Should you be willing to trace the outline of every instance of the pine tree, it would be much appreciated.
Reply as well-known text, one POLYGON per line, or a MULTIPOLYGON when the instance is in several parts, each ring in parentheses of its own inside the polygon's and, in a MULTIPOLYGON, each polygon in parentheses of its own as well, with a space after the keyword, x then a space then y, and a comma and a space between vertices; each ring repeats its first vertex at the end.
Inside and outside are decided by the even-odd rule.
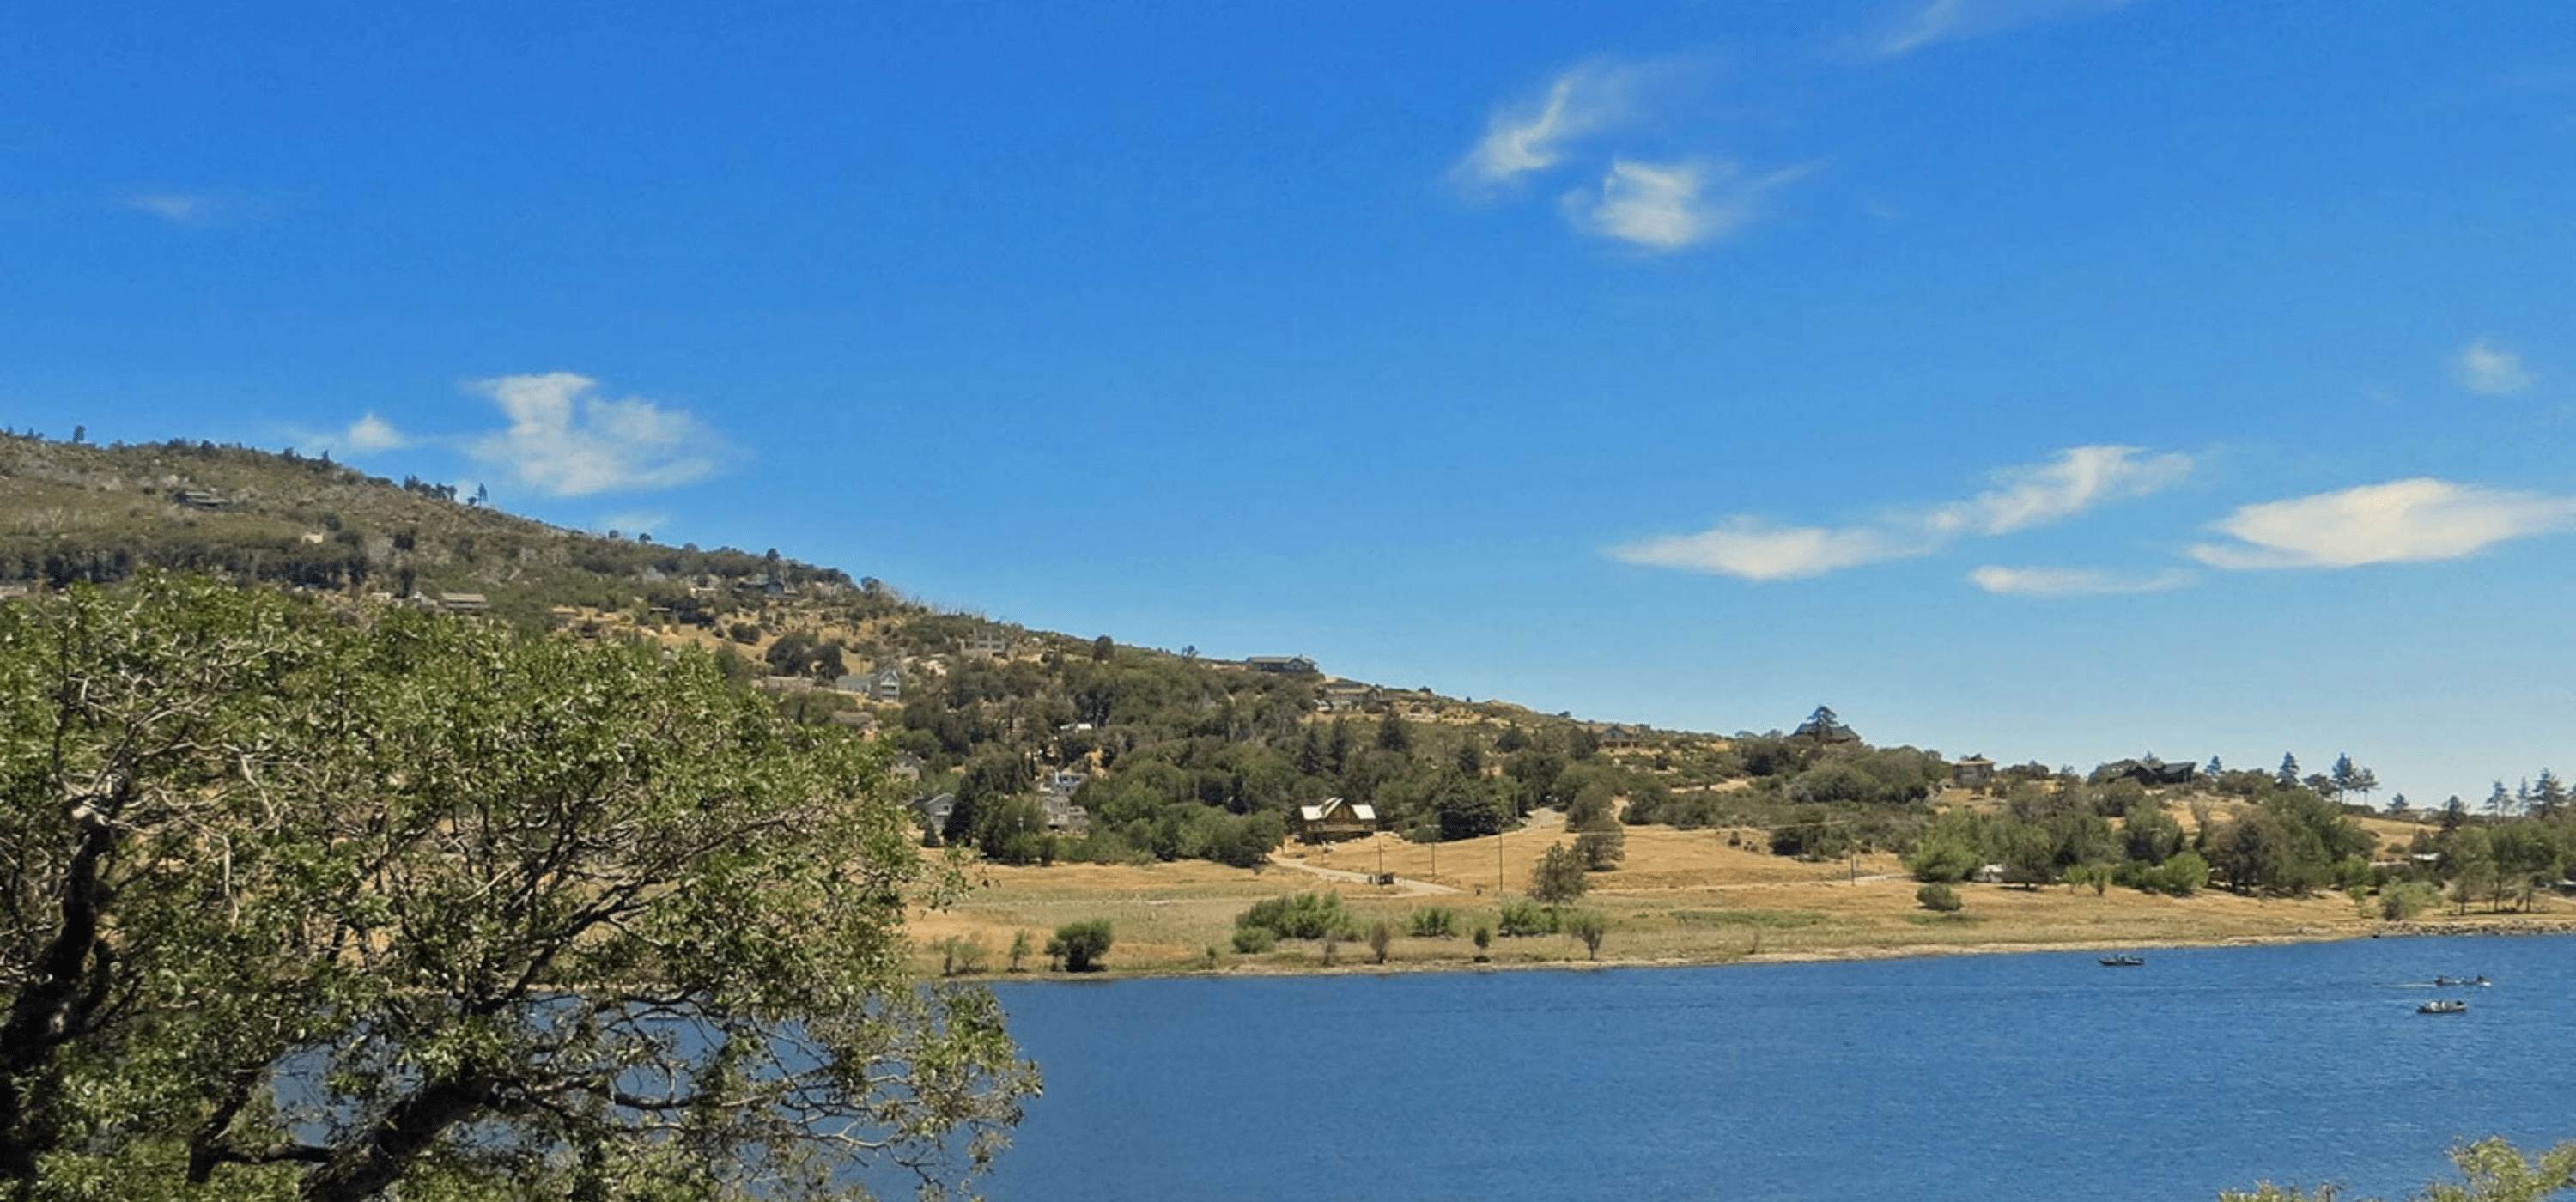
POLYGON ((2534 816, 2544 819, 2554 818, 2571 800, 2566 784, 2549 769, 2544 767, 2532 787, 2530 802, 2530 809, 2534 816))

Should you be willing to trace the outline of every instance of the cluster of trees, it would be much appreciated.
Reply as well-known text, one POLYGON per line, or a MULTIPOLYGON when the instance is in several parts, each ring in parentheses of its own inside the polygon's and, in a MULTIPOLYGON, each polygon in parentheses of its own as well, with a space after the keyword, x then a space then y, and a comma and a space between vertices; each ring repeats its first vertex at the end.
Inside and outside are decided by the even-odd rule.
POLYGON ((154 1198, 790 1197, 827 1195, 853 1161, 906 1167, 934 1181, 980 1168, 1035 1087, 988 992, 913 983, 901 926, 906 907, 960 887, 954 868, 922 855, 872 753, 830 731, 788 724, 699 656, 517 636, 498 626, 390 611, 356 619, 274 593, 149 574, 0 607, 0 1025, 0 1196, 154 1198))
MULTIPOLYGON (((2376 787, 2375 774, 2340 755, 2331 773, 2301 775, 2292 755, 2274 772, 2230 771, 2212 762, 2208 792, 2190 800, 2194 825, 2188 833, 2166 805, 2133 780, 2085 782, 2067 773, 2046 781, 2025 773, 2004 786, 2001 812, 1956 809, 1928 822, 1908 844, 1904 860, 1915 877, 1934 884, 1961 881, 1985 865, 2001 865, 2009 882, 2114 885, 2182 895, 2213 885, 2248 894, 2304 895, 2333 887, 2360 895, 2377 889, 2388 917, 2408 917, 2445 891, 2456 906, 2528 907, 2537 891, 2554 886, 2576 865, 2576 808, 2566 804, 2566 786, 2547 768, 2516 791, 2498 782, 2482 814, 2452 796, 2394 860, 2357 820, 2369 807, 2348 800, 2376 787), (2217 800, 2238 801, 2221 813, 2217 800)), ((2401 816, 2412 812, 2401 795, 2388 811, 2401 816)))
MULTIPOLYGON (((1002 661, 963 660, 913 689, 885 738, 929 764, 924 792, 952 791, 958 802, 943 836, 1009 861, 1187 859, 1254 865, 1281 842, 1292 810, 1337 795, 1369 803, 1392 828, 1419 842, 1470 838, 1514 828, 1532 809, 1566 809, 1592 863, 1606 868, 1621 855, 1615 802, 1666 788, 1656 770, 1603 756, 1591 731, 1578 722, 1522 714, 1470 724, 1412 721, 1391 706, 1378 713, 1318 717, 1318 677, 1256 672, 1186 656, 1022 632, 1041 653, 1002 661), (1075 799, 1091 817, 1087 837, 1044 836, 1032 799, 1041 771, 1074 765, 1090 777, 1075 799)), ((923 615, 885 627, 888 647, 959 638, 948 615, 923 615)))
POLYGON ((2342 808, 2298 784, 2268 787, 2240 811, 2225 819, 2213 819, 2205 802, 2189 835, 2167 808, 2133 780, 2089 785, 2069 774, 2046 786, 2026 780, 2009 786, 2001 813, 1954 809, 1931 822, 1905 857, 1909 871, 1925 882, 1947 883, 1965 879, 1985 864, 2001 865, 2011 882, 2037 885, 2062 880, 2187 896, 2217 879, 2236 892, 2306 893, 2328 886, 2371 882, 2374 839, 2342 808))

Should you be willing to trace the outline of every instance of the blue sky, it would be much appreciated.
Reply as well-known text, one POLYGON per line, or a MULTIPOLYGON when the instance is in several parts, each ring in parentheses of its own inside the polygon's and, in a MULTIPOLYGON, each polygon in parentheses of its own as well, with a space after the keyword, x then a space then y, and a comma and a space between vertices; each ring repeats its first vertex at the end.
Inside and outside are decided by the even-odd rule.
POLYGON ((1827 702, 1873 741, 2084 767, 2128 754, 2320 768, 2345 751, 2418 803, 2571 768, 2576 416, 2576 9, 2528 2, 2219 4, 2205 0, 1742 0, 1659 5, 100 5, 23 11, 0 29, 0 423, 108 441, 186 436, 321 451, 381 474, 487 485, 496 505, 567 525, 787 553, 1026 625, 1217 655, 1310 654, 1336 674, 1613 719, 1717 731, 1786 727, 1827 702))

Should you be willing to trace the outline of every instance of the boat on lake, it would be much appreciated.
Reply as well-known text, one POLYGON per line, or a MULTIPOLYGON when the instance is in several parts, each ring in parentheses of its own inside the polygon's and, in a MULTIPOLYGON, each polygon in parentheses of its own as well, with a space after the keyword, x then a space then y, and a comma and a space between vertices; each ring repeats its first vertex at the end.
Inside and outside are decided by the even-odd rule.
POLYGON ((2434 985, 2442 987, 2476 987, 2485 988, 2493 986, 2491 980, 2482 974, 2474 977, 2461 977, 2437 976, 2434 980, 2434 985))
POLYGON ((2422 1003, 2417 1009, 2418 1014, 2456 1014, 2465 1013, 2467 1006, 2466 1000, 2435 1000, 2422 1003))
POLYGON ((2144 961, 2142 957, 2124 954, 2101 957, 2098 962, 2104 967, 2135 967, 2144 965, 2144 961))

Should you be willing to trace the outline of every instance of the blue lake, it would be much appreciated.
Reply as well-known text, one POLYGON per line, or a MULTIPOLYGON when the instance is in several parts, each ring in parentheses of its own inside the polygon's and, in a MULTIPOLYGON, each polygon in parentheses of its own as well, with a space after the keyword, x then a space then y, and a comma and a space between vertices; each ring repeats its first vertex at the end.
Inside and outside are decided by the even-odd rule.
POLYGON ((1000 988, 1016 1036, 1047 1077, 986 1191, 997 1199, 1851 1199, 2214 1199, 2219 1189, 2336 1180, 2358 1195, 2401 1196, 2450 1171, 2443 1152, 2458 1138, 2501 1134, 2529 1147, 2576 1136, 2566 1041, 2576 1030, 2576 937, 2391 939, 2272 947, 2148 951, 2145 966, 2114 970, 2076 953, 1678 969, 1010 984, 1000 988), (2466 1015, 2418 1016, 2417 1003, 2451 995, 2470 1000, 2466 1015), (2435 989, 2434 976, 2489 975, 2490 989, 2435 989))

